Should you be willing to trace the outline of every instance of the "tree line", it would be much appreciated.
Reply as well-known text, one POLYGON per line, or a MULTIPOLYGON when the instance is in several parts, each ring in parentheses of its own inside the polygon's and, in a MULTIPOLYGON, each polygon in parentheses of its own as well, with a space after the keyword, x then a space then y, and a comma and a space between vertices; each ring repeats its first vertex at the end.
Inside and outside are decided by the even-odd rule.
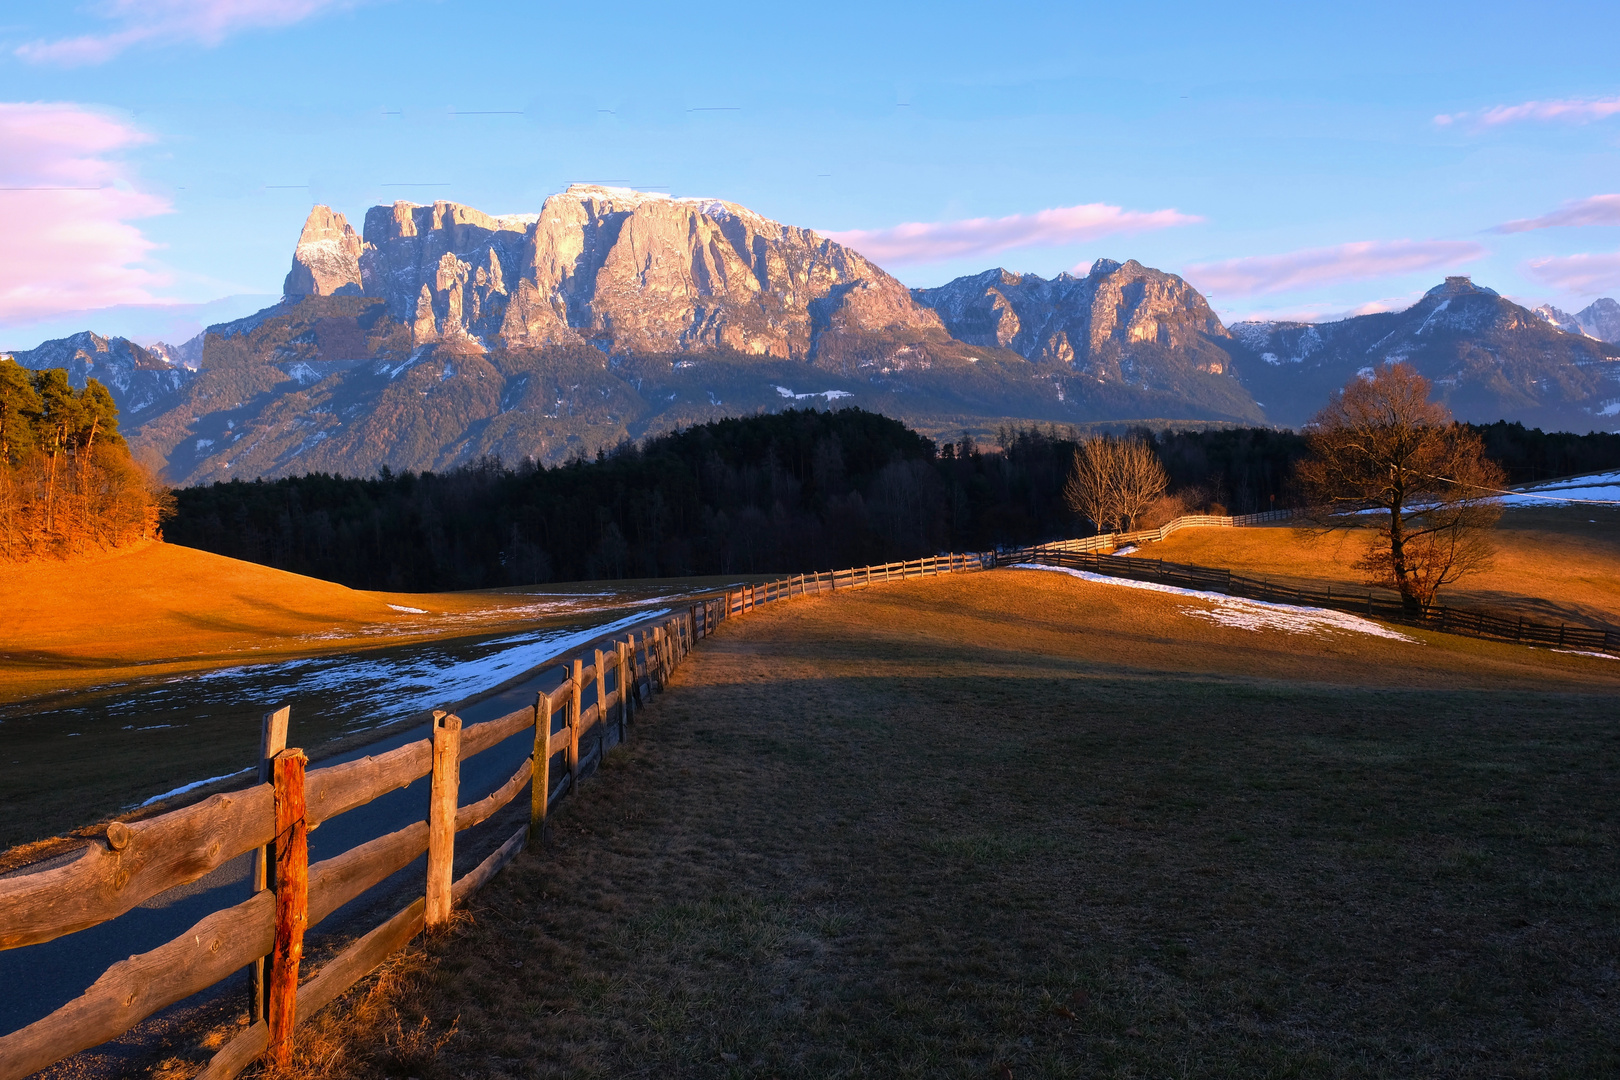
POLYGON ((155 536, 168 496, 132 458, 117 425, 117 409, 107 387, 91 378, 82 390, 74 390, 64 369, 29 370, 8 357, 0 358, 0 560, 13 561, 37 557, 67 557, 155 536))
MULTIPOLYGON (((940 445, 885 416, 850 408, 797 410, 714 422, 601 451, 552 467, 484 460, 441 473, 383 472, 365 479, 315 473, 276 480, 232 481, 180 490, 165 533, 171 541, 361 588, 419 591, 496 587, 568 580, 783 572, 874 563, 950 550, 976 550, 1081 535, 1119 523, 1118 516, 1098 522, 1069 505, 1066 494, 1084 439, 1072 429, 1036 426, 1001 429, 990 446, 966 437, 940 445)), ((1164 487, 1130 507, 1133 527, 1152 527, 1182 513, 1238 514, 1304 505, 1297 467, 1310 451, 1304 434, 1261 428, 1132 433, 1164 471, 1164 487)), ((1497 441, 1534 463, 1539 432, 1502 433, 1497 441)))
MULTIPOLYGON (((1062 496, 1079 435, 1056 427, 1003 428, 990 446, 966 437, 941 445, 880 414, 848 409, 796 410, 704 424, 550 467, 485 460, 441 473, 382 472, 367 479, 314 474, 271 481, 232 481, 181 490, 165 535, 172 541, 358 587, 407 591, 491 587, 562 580, 782 572, 872 563, 948 550, 980 550, 1085 531, 1062 496)), ((1293 433, 1245 429, 1160 433, 1151 437, 1170 474, 1171 493, 1159 511, 1174 517, 1185 501, 1239 512, 1284 504, 1303 441, 1293 433)))

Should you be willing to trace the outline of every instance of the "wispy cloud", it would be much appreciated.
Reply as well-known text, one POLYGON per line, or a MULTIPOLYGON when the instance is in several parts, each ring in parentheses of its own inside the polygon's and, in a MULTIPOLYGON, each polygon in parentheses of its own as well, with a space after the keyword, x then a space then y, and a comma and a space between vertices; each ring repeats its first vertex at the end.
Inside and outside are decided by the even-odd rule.
POLYGON ((1174 210, 1132 211, 1106 204, 1096 203, 1043 210, 1033 214, 931 223, 909 223, 882 230, 851 230, 824 234, 835 241, 855 249, 881 264, 912 264, 936 262, 959 258, 984 257, 1015 248, 1059 246, 1090 241, 1104 236, 1165 228, 1199 222, 1203 219, 1174 210))
POLYGON ((1527 276, 1545 285, 1579 295, 1592 295, 1606 291, 1620 289, 1620 252, 1605 253, 1586 253, 1563 256, 1548 256, 1530 260, 1526 265, 1527 276))
POLYGON ((1538 217, 1511 221, 1495 227, 1492 231, 1499 233, 1515 233, 1560 226, 1620 226, 1620 194, 1603 194, 1568 203, 1560 209, 1538 217))
POLYGON ((134 189, 116 153, 148 141, 149 136, 117 119, 70 103, 0 103, 0 145, 7 149, 0 161, 0 218, 6 221, 6 257, 0 261, 0 319, 19 320, 43 317, 60 311, 155 301, 151 289, 167 283, 162 276, 138 265, 155 246, 131 221, 170 211, 167 201, 134 189))
POLYGON ((193 43, 211 47, 244 30, 290 25, 326 11, 354 6, 357 0, 107 0, 99 8, 110 24, 107 31, 54 41, 38 41, 25 44, 14 50, 19 57, 34 63, 77 66, 104 63, 136 44, 193 43))
POLYGON ((1482 110, 1436 115, 1433 122, 1440 126, 1470 123, 1481 128, 1526 121, 1541 122, 1590 123, 1620 113, 1620 97, 1584 99, 1563 99, 1525 102, 1517 105, 1501 105, 1482 110))
POLYGON ((1477 243, 1459 241, 1420 240, 1354 242, 1339 246, 1189 265, 1182 275, 1201 289, 1223 297, 1258 295, 1432 270, 1483 257, 1488 251, 1477 243))

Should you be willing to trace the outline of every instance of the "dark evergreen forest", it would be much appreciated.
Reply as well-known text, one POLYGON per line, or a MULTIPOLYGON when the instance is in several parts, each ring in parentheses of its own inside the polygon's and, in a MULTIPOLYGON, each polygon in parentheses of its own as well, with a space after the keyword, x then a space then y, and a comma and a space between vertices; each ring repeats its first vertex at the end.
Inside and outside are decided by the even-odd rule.
MULTIPOLYGON (((976 550, 1081 534, 1087 529, 1063 504, 1062 491, 1078 438, 1074 431, 1036 427, 1002 430, 994 446, 978 447, 969 439, 941 446, 883 415, 852 409, 795 410, 704 424, 549 468, 486 460, 439 474, 390 473, 364 479, 315 474, 273 481, 238 481, 178 490, 176 513, 164 529, 170 541, 358 587, 404 591, 448 590, 588 579, 787 572, 860 565, 951 550, 976 550)), ((1305 452, 1304 438, 1290 431, 1236 427, 1215 431, 1140 433, 1152 442, 1170 477, 1170 494, 1145 524, 1187 512, 1246 513, 1295 505, 1294 464, 1305 452)), ((1620 446, 1498 425, 1483 430, 1488 443, 1525 470, 1581 458, 1588 468, 1620 464, 1620 446)))

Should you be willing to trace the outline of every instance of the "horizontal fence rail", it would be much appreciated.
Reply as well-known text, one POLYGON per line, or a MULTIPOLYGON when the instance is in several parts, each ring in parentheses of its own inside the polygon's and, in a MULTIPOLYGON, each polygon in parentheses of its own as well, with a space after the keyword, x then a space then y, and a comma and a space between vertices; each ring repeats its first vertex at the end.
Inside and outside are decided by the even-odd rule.
POLYGON ((1065 542, 999 552, 998 564, 1032 563, 1070 567, 1112 577, 1150 582, 1265 601, 1329 608, 1398 623, 1470 636, 1562 648, 1620 653, 1620 630, 1535 622, 1474 609, 1437 606, 1413 613, 1397 598, 1375 595, 1372 590, 1335 589, 1330 586, 1296 586, 1235 573, 1230 570, 1074 550, 1065 542))
POLYGON ((250 1025, 222 1047, 199 1076, 224 1080, 262 1057, 275 1066, 288 1063, 293 1031, 417 935, 445 922, 450 912, 544 832, 548 814, 606 755, 610 728, 622 743, 638 709, 660 691, 695 644, 729 618, 784 600, 921 577, 984 570, 996 564, 993 553, 966 553, 801 575, 750 585, 692 605, 687 612, 593 650, 592 662, 571 660, 558 687, 506 716, 465 727, 453 713, 434 712, 431 737, 376 755, 326 767, 307 768, 302 750, 286 747, 287 709, 265 715, 259 784, 137 822, 113 822, 102 838, 59 866, 0 879, 0 950, 41 943, 107 922, 166 890, 195 882, 236 857, 257 852, 251 892, 242 902, 212 913, 172 941, 110 966, 83 994, 40 1020, 0 1037, 0 1080, 16 1080, 118 1036, 155 1013, 248 968, 253 979, 250 1025), (304 934, 341 907, 425 855, 429 856, 425 889, 414 901, 326 962, 313 978, 299 979, 304 934), (431 777, 427 817, 318 863, 308 863, 306 835, 320 824, 425 777, 431 777), (478 802, 458 804, 460 763, 530 729, 535 750, 508 780, 478 802), (513 802, 526 788, 531 792, 529 820, 477 866, 458 878, 452 876, 456 834, 479 825, 513 802))

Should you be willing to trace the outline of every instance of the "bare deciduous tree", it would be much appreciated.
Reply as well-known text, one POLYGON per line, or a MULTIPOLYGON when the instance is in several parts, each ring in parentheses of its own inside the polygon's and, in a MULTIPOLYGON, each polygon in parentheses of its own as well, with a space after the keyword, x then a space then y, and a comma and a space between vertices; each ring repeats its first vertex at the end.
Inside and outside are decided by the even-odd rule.
POLYGON ((1153 449, 1140 437, 1118 438, 1104 434, 1088 437, 1075 452, 1073 466, 1065 487, 1065 499, 1071 510, 1085 517, 1101 532, 1130 530, 1142 513, 1164 494, 1169 480, 1153 449))
POLYGON ((1492 550, 1487 533, 1501 515, 1500 503, 1492 496, 1506 481, 1501 469, 1486 457, 1480 436, 1454 421, 1443 405, 1429 401, 1430 383, 1407 364, 1380 367, 1370 378, 1356 377, 1333 397, 1305 428, 1312 456, 1300 464, 1298 474, 1303 490, 1328 527, 1372 529, 1366 554, 1356 565, 1368 574, 1368 583, 1397 590, 1411 612, 1426 611, 1441 588, 1489 566, 1492 550))

